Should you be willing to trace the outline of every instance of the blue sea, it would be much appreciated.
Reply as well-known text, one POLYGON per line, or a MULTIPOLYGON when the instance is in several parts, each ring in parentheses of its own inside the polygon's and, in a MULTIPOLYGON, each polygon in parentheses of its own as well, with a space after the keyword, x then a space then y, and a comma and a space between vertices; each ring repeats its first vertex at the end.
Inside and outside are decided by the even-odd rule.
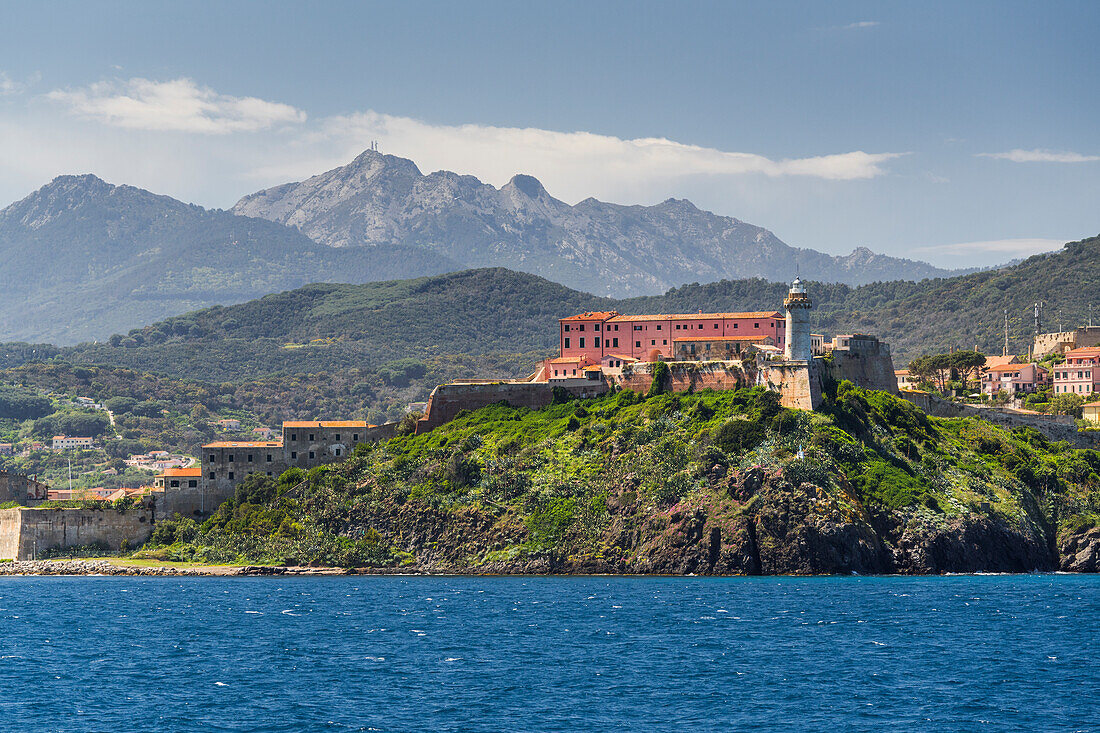
POLYGON ((194 578, 40 577, 0 578, 0 731, 691 731, 786 730, 1100 731, 1100 576, 1043 575, 1010 576, 767 578, 484 578, 430 577, 194 578))

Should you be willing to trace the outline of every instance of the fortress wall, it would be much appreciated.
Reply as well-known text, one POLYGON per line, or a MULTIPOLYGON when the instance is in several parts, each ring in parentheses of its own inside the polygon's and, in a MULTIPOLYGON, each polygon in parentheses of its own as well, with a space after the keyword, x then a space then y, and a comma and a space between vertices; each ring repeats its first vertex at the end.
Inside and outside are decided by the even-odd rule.
POLYGON ((867 352, 836 350, 832 352, 832 363, 821 360, 837 383, 847 379, 861 388, 884 391, 897 395, 898 389, 891 355, 887 349, 880 349, 875 352, 867 352))
MULTIPOLYGON (((672 392, 682 392, 701 389, 728 390, 751 386, 755 383, 754 377, 751 373, 747 374, 741 362, 729 361, 715 361, 713 362, 667 362, 670 374, 670 387, 672 392)), ((609 379, 616 385, 624 389, 642 393, 647 393, 652 384, 652 373, 653 363, 637 363, 623 369, 621 374, 609 375, 609 379)))
POLYGON ((124 540, 135 546, 144 543, 151 534, 153 526, 153 513, 145 508, 132 509, 121 512, 109 507, 98 509, 37 509, 21 508, 0 510, 0 557, 21 560, 32 559, 48 549, 77 547, 98 544, 117 550, 124 540))
POLYGON ((815 363, 811 362, 784 362, 767 364, 761 367, 758 382, 769 389, 780 393, 780 404, 785 407, 804 410, 814 410, 821 402, 821 383, 815 363))
POLYGON ((981 407, 953 402, 922 391, 901 390, 900 396, 914 404, 928 414, 937 417, 976 417, 1009 429, 1020 427, 1032 427, 1052 441, 1066 441, 1078 448, 1100 448, 1100 441, 1095 433, 1079 433, 1074 420, 1071 416, 1056 416, 1026 413, 1003 408, 991 407, 981 407))
POLYGON ((440 385, 432 392, 425 416, 418 421, 416 433, 420 435, 452 420, 463 410, 474 410, 504 401, 513 406, 540 409, 553 403, 553 390, 555 386, 561 387, 578 397, 593 397, 605 393, 608 389, 606 383, 577 379, 573 380, 561 380, 553 383, 509 382, 481 383, 455 383, 440 385))

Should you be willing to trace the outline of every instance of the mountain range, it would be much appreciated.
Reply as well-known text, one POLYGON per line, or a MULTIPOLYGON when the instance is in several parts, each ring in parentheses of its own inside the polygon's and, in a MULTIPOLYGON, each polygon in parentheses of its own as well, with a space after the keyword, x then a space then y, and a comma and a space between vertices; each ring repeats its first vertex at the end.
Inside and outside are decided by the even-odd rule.
POLYGON ((861 246, 843 258, 787 245, 766 229, 732 218, 701 210, 684 199, 670 199, 653 206, 623 206, 588 198, 572 206, 551 196, 535 177, 520 174, 498 189, 471 176, 442 170, 424 176, 413 161, 368 150, 350 163, 297 183, 289 183, 245 196, 231 211, 295 227, 315 241, 337 248, 388 246, 397 243, 428 249, 467 267, 502 267, 532 273, 586 292, 614 297, 656 294, 683 283, 754 277, 787 282, 799 272, 816 280, 857 285, 883 280, 918 280, 957 274, 924 263, 878 255, 861 246))
POLYGON ((422 175, 412 161, 369 151, 345 166, 298 183, 291 183, 244 197, 231 211, 210 210, 127 185, 111 185, 92 175, 61 176, 0 213, 0 341, 25 340, 66 344, 99 339, 178 314, 218 304, 233 304, 313 282, 360 283, 410 278, 479 267, 500 266, 538 275, 580 291, 616 297, 656 294, 685 283, 744 277, 786 280, 797 271, 816 280, 854 284, 882 280, 917 279, 953 274, 922 263, 883 256, 862 248, 843 258, 788 246, 763 228, 700 210, 686 200, 670 200, 655 206, 623 206, 587 199, 573 206, 551 197, 536 179, 519 174, 501 189, 448 171, 422 175))

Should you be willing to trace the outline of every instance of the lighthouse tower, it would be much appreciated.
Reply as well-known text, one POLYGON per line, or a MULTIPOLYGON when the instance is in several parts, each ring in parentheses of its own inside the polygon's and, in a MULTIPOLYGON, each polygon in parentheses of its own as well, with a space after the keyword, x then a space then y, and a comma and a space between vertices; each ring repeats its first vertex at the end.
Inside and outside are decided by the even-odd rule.
POLYGON ((788 294, 784 301, 786 312, 786 337, 784 353, 785 360, 792 361, 812 361, 810 325, 809 320, 812 303, 801 280, 797 277, 792 283, 788 294))

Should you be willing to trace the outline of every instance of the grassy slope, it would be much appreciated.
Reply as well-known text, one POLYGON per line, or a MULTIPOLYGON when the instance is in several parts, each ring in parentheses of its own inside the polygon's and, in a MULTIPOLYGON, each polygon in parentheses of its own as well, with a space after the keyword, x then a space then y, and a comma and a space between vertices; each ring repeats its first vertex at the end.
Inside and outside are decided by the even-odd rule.
POLYGON ((1096 522, 1100 502, 1100 453, 1051 444, 1032 430, 1009 432, 975 419, 931 419, 899 398, 843 387, 821 414, 780 410, 773 395, 755 390, 644 398, 628 393, 559 404, 538 412, 498 405, 464 415, 427 435, 400 437, 335 466, 312 471, 308 488, 290 497, 284 493, 304 476, 294 471, 277 482, 250 479, 200 530, 189 520, 158 525, 159 556, 186 560, 412 566, 441 570, 588 570, 626 572, 823 572, 952 569, 927 554, 933 538, 978 525, 1004 539, 1015 566, 978 558, 974 569, 1028 569, 1051 562, 1056 536, 1096 522))

